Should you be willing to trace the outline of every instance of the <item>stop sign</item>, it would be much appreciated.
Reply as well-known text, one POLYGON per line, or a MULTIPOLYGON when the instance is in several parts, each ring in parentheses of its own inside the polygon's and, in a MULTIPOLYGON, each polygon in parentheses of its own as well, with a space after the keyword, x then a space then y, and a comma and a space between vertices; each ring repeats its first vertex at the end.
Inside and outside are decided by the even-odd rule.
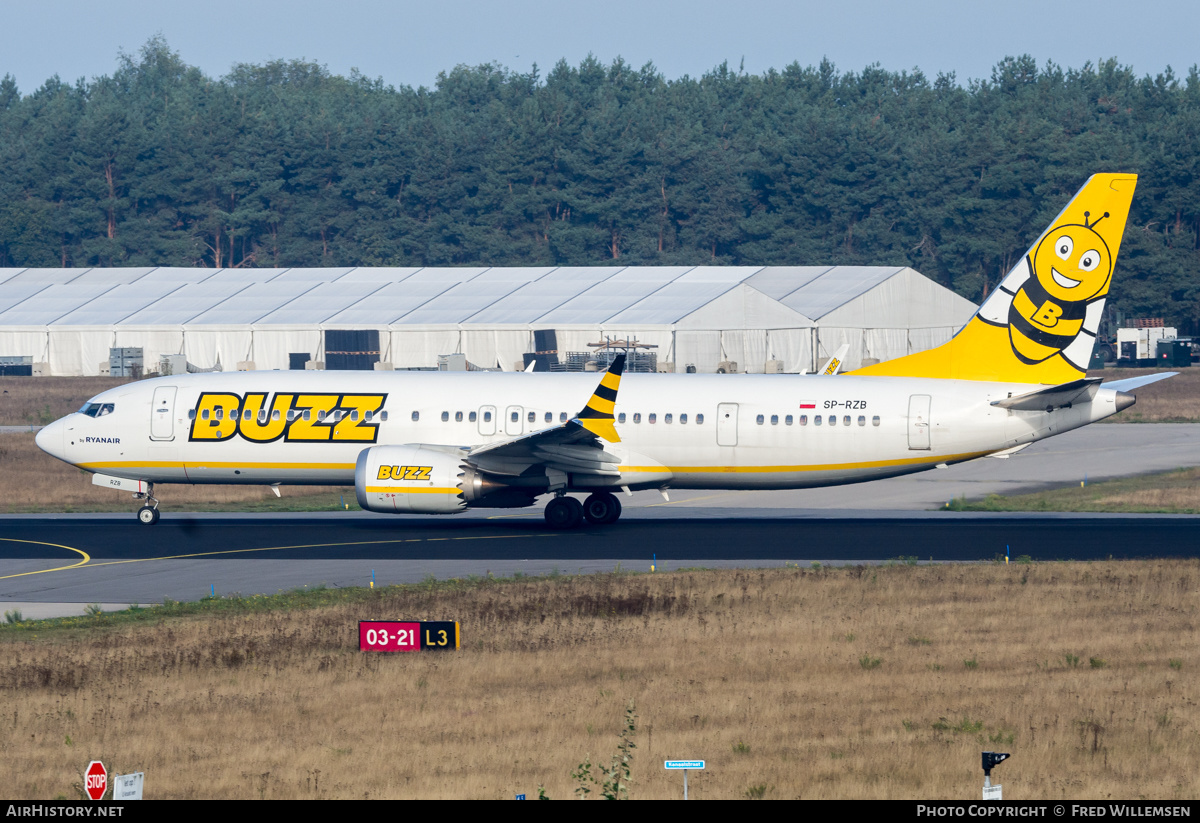
POLYGON ((85 791, 92 800, 102 800, 107 788, 107 770, 101 761, 91 761, 88 765, 85 775, 85 791))

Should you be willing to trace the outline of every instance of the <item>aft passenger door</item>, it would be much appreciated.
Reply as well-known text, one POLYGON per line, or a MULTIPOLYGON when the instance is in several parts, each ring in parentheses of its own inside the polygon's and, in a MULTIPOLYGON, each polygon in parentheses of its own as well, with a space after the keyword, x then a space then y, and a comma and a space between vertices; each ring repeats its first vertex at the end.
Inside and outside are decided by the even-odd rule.
POLYGON ((150 440, 167 441, 174 439, 173 426, 173 411, 174 401, 177 389, 173 386, 157 386, 154 391, 152 401, 152 414, 150 440))
POLYGON ((738 424, 738 403, 723 403, 718 405, 717 416, 717 442, 719 446, 737 446, 738 442, 737 428, 738 424))
POLYGON ((908 418, 908 437, 910 450, 931 450, 930 433, 930 417, 931 397, 927 395, 911 395, 910 400, 908 418))

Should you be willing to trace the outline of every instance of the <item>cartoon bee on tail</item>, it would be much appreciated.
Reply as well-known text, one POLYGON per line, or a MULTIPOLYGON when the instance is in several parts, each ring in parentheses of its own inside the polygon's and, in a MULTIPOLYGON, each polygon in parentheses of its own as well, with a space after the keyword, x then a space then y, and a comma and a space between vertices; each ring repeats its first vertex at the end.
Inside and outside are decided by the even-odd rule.
POLYGON ((1059 354, 1081 371, 1087 369, 1103 308, 1103 301, 1111 281, 1113 257, 1105 240, 1094 228, 1110 213, 1105 213, 1093 221, 1090 212, 1084 212, 1083 222, 1056 225, 1047 232, 1031 254, 1026 256, 1024 277, 1018 269, 1002 283, 993 299, 986 302, 987 316, 981 309, 980 318, 991 325, 1007 325, 1013 353, 1023 364, 1034 365, 1059 354))

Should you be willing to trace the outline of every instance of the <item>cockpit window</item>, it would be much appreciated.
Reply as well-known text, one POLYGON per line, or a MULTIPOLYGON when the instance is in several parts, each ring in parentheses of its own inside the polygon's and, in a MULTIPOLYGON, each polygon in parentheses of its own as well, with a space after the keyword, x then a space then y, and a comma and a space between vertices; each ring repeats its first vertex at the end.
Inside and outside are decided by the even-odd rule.
POLYGON ((80 409, 78 413, 94 418, 103 417, 114 412, 114 403, 93 403, 89 402, 80 409))

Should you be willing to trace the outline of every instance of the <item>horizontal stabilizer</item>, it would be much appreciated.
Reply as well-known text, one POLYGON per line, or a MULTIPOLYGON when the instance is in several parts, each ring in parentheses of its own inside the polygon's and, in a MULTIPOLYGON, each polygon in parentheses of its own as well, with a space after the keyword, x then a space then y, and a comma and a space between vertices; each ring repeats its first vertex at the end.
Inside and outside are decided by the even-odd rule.
POLYGON ((1149 384, 1177 375, 1177 372, 1165 372, 1161 373, 1151 374, 1114 381, 1106 382, 1102 384, 1102 388, 1120 391, 1129 392, 1149 384))
POLYGON ((1039 411, 1067 407, 1077 403, 1086 403, 1092 401, 1099 389, 1103 378, 1084 378, 1009 398, 993 401, 991 405, 1012 410, 1039 411))

